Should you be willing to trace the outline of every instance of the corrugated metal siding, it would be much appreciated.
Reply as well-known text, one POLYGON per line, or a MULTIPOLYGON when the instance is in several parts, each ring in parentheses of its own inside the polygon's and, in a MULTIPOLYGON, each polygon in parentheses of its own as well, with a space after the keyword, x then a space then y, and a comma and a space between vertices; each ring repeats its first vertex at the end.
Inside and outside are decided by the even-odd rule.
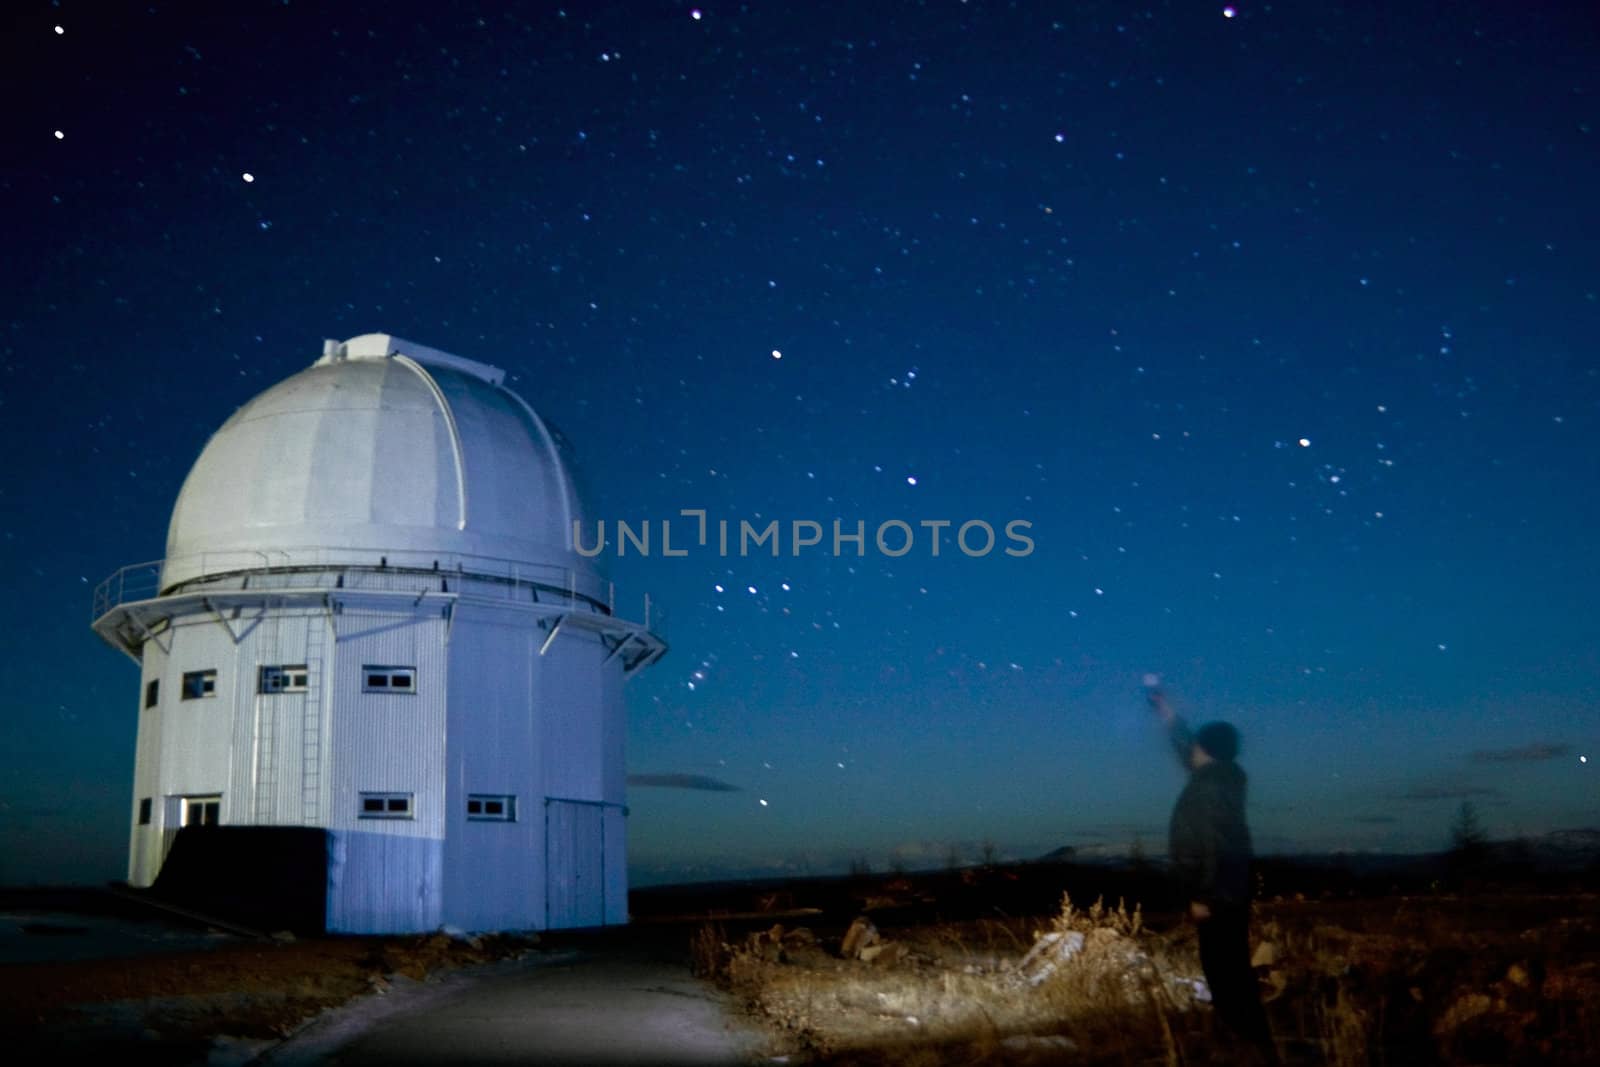
MULTIPOLYGON (((437 839, 386 833, 344 830, 329 833, 329 844, 327 928, 332 932, 355 933, 400 933, 433 930, 442 924, 443 841, 437 839)), ((366 825, 384 825, 379 820, 366 825)))
POLYGON ((348 607, 334 617, 336 643, 331 658, 331 742, 327 763, 329 774, 327 825, 344 844, 337 859, 337 878, 330 872, 328 916, 331 929, 376 932, 437 926, 442 892, 442 841, 445 824, 445 748, 448 677, 445 623, 438 604, 423 603, 414 614, 348 607), (415 666, 416 688, 414 695, 362 692, 364 665, 415 666), (359 819, 359 794, 364 791, 413 793, 413 819, 359 819))
POLYGON ((218 794, 222 795, 221 820, 225 825, 248 821, 248 809, 239 807, 239 797, 231 787, 231 753, 234 744, 238 651, 228 631, 212 618, 196 618, 173 627, 170 656, 161 685, 162 723, 160 790, 165 795, 195 795, 218 794), (216 669, 215 696, 191 700, 182 700, 182 677, 185 672, 216 669))
POLYGON ((626 710, 621 659, 614 658, 597 669, 602 738, 602 775, 603 795, 609 806, 605 809, 604 856, 605 896, 605 923, 622 924, 628 921, 627 892, 627 835, 625 803, 626 797, 626 710))
POLYGON ((543 927, 545 907, 543 859, 544 841, 541 781, 533 707, 535 643, 540 635, 528 614, 466 608, 458 611, 452 632, 445 863, 445 920, 468 930, 525 929, 543 927), (517 818, 512 822, 468 820, 465 799, 471 793, 506 794, 516 796, 517 818))
POLYGON ((397 607, 356 590, 335 594, 344 605, 332 614, 317 608, 271 609, 263 616, 189 616, 169 631, 170 656, 152 642, 144 652, 128 873, 136 885, 154 881, 185 795, 221 794, 224 824, 325 825, 339 834, 329 868, 329 929, 363 932, 431 929, 443 920, 475 930, 626 922, 626 852, 623 684, 620 665, 593 634, 567 629, 539 656, 544 636, 530 607, 512 601, 456 600, 425 592, 397 607), (359 794, 365 791, 411 793, 413 819, 359 819, 359 794), (363 668, 368 665, 415 667, 414 694, 363 693, 363 668), (307 664, 311 693, 258 693, 261 666, 307 664), (467 821, 468 793, 516 796, 516 822, 467 821), (181 678, 187 670, 216 670, 215 696, 183 701, 181 678), (143 683, 160 677, 159 707, 142 710, 143 683), (137 826, 138 800, 152 798, 151 826, 137 826))
POLYGON ((303 717, 301 733, 301 823, 310 826, 326 826, 329 817, 330 759, 332 751, 332 716, 334 685, 336 672, 334 652, 336 643, 331 616, 324 610, 306 616, 304 634, 304 659, 309 671, 309 691, 299 703, 303 717))
POLYGON ((593 635, 563 630, 541 659, 539 684, 534 710, 540 721, 542 740, 542 761, 547 795, 567 799, 603 800, 603 760, 600 664, 605 649, 593 635))
POLYGON ((603 856, 602 867, 604 923, 614 925, 625 924, 628 920, 628 885, 626 844, 627 836, 625 810, 619 807, 608 805, 603 810, 603 856))
POLYGON ((163 722, 162 702, 167 694, 167 684, 163 677, 167 657, 160 645, 152 641, 146 643, 141 652, 141 677, 136 701, 137 726, 128 876, 129 885, 146 888, 153 882, 161 864, 163 811, 159 763, 163 722), (152 708, 144 708, 145 687, 152 680, 158 680, 158 703, 152 708), (141 826, 138 822, 140 803, 145 798, 151 799, 152 815, 149 825, 141 826))
POLYGON ((594 680, 598 691, 598 710, 601 731, 602 795, 607 802, 618 804, 625 804, 626 786, 626 709, 621 656, 596 667, 594 680))
POLYGON ((606 647, 590 634, 563 632, 540 661, 535 707, 540 723, 547 804, 546 868, 549 923, 554 927, 626 922, 626 836, 622 808, 625 786, 624 745, 625 724, 619 659, 606 660, 606 647))
POLYGON ((240 650, 247 661, 241 664, 238 698, 241 709, 248 709, 249 746, 236 746, 236 755, 245 749, 248 762, 245 776, 235 776, 249 796, 249 821, 261 825, 298 825, 301 821, 301 779, 302 727, 306 698, 305 693, 259 693, 259 668, 304 662, 306 616, 275 614, 263 620, 240 650))

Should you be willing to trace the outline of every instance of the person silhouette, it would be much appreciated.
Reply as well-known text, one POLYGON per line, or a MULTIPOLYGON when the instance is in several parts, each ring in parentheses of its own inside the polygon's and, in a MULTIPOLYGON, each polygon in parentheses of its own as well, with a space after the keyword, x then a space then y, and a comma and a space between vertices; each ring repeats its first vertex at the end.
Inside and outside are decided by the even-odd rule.
POLYGON ((1169 829, 1169 857, 1171 868, 1198 934, 1200 957, 1217 1019, 1273 1065, 1279 1061, 1251 962, 1248 935, 1251 901, 1250 867, 1253 853, 1245 812, 1247 777, 1236 761, 1240 747, 1239 731, 1228 722, 1209 722, 1194 731, 1173 710, 1157 680, 1146 677, 1147 698, 1168 731, 1169 741, 1189 777, 1174 806, 1169 829))

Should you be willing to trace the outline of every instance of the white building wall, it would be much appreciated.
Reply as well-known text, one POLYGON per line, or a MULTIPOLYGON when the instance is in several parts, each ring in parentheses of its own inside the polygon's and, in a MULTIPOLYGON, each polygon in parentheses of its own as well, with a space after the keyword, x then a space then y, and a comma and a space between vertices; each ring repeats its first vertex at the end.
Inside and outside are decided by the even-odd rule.
POLYGON ((235 742, 239 652, 230 633, 214 618, 202 616, 181 621, 170 630, 170 653, 161 685, 160 698, 162 717, 159 787, 162 798, 221 795, 220 821, 225 825, 248 822, 248 809, 232 786, 231 753, 235 742), (187 672, 216 671, 212 696, 184 699, 183 678, 187 672))
POLYGON ((536 649, 543 636, 529 613, 463 604, 456 617, 452 633, 445 864, 447 921, 468 930, 543 928, 545 923, 543 780, 534 709, 539 663, 536 649), (515 821, 505 822, 468 819, 467 798, 471 793, 515 796, 515 821))
POLYGON ((331 830, 327 919, 329 930, 376 933, 433 929, 442 922, 445 815, 446 717, 448 686, 446 624, 441 605, 424 600, 409 612, 347 606, 335 616, 331 713, 332 725, 328 767, 331 775, 326 826, 331 830), (363 692, 365 666, 415 667, 416 683, 413 694, 363 692), (360 817, 360 794, 364 792, 411 793, 411 819, 377 819, 360 817))
POLYGON ((604 751, 600 688, 597 679, 604 648, 594 635, 564 628, 541 659, 541 680, 535 708, 543 734, 542 759, 547 795, 554 798, 596 801, 605 801, 602 767, 604 751))
POLYGON ((622 667, 619 659, 613 659, 596 670, 594 680, 599 692, 602 757, 602 791, 607 804, 604 813, 603 841, 604 853, 604 899, 606 924, 625 924, 628 920, 627 895, 627 829, 625 745, 626 735, 626 708, 622 667))
POLYGON ((607 659, 607 648, 592 634, 562 631, 543 658, 541 682, 534 701, 541 728, 546 789, 548 920, 552 927, 625 922, 627 917, 623 742, 625 728, 619 659, 607 659))
POLYGON ((138 717, 137 723, 128 878, 129 885, 147 888, 154 880, 162 859, 162 839, 164 808, 160 788, 160 754, 162 738, 163 716, 160 699, 154 707, 145 708, 146 687, 152 680, 157 682, 161 697, 165 695, 168 684, 164 676, 168 655, 159 643, 149 640, 141 650, 141 675, 137 698, 138 717), (139 821, 140 808, 146 798, 151 802, 151 821, 143 826, 139 821))
POLYGON ((263 666, 299 665, 305 661, 306 618, 303 613, 287 614, 275 612, 253 627, 241 643, 238 682, 235 687, 237 744, 233 745, 236 823, 263 825, 299 825, 302 821, 301 755, 303 744, 301 731, 308 693, 260 693, 260 671, 263 666))
POLYGON ((531 611, 512 604, 460 601, 451 621, 439 599, 378 605, 356 593, 336 615, 319 608, 271 609, 260 617, 181 617, 166 635, 144 645, 129 866, 131 884, 152 884, 181 820, 183 796, 220 795, 223 825, 320 825, 330 829, 328 925, 334 931, 383 932, 432 929, 445 921, 469 929, 557 927, 627 922, 623 666, 592 633, 569 626, 539 655, 546 634, 531 611), (260 667, 302 665, 308 666, 310 693, 259 693, 260 667), (414 667, 417 685, 411 694, 364 692, 364 667, 414 667), (518 818, 508 823, 467 819, 468 794, 514 795, 518 818), (412 794, 410 819, 361 818, 362 792, 412 794), (197 670, 216 670, 214 696, 183 700, 182 676, 197 670), (157 707, 143 709, 144 683, 156 677, 161 685, 157 707), (138 825, 139 800, 151 798, 152 822, 138 825))

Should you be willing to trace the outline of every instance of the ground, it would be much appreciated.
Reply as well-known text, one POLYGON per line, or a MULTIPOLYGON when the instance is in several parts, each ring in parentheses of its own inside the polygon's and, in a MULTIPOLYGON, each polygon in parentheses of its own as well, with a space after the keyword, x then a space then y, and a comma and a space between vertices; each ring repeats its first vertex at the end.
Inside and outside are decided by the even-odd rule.
MULTIPOLYGON (((231 938, 207 948, 114 958, 17 963, 0 966, 0 1023, 9 1032, 31 1034, 30 1043, 57 1054, 76 1053, 80 1057, 122 1047, 160 1048, 175 1061, 192 1059, 204 1062, 218 1046, 257 1051, 286 1037, 315 1015, 359 996, 384 992, 396 982, 423 981, 466 967, 538 951, 534 943, 522 937, 497 937, 468 942, 437 934, 426 937, 326 938, 286 941, 243 941, 231 938)), ((41 935, 66 939, 72 934, 41 935)))
MULTIPOLYGON (((1192 931, 1150 877, 1063 865, 1028 865, 758 885, 676 887, 634 894, 632 927, 597 932, 487 936, 248 938, 144 914, 103 897, 0 902, 0 1023, 29 1059, 127 1059, 179 1063, 437 1062, 738 1063, 764 1059, 858 1064, 1023 1063, 1214 1064, 1245 1062, 1214 1034, 1192 931), (1155 911, 1091 903, 1101 896, 1150 901, 1155 911)), ((1316 888, 1320 873, 1303 890, 1263 895, 1253 925, 1258 973, 1279 1049, 1288 1064, 1600 1063, 1600 897, 1587 879, 1512 885, 1316 888)))

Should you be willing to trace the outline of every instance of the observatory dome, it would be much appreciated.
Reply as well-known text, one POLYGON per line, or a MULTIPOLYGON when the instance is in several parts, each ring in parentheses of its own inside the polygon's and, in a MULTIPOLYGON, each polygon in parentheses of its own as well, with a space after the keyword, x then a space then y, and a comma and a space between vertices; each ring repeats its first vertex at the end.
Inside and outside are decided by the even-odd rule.
POLYGON ((504 386, 504 371, 383 334, 366 334, 342 343, 329 341, 316 364, 268 389, 238 409, 209 440, 181 489, 171 520, 160 585, 167 591, 194 579, 261 568, 388 564, 527 576, 541 568, 590 574, 587 561, 572 551, 573 520, 581 517, 567 445, 522 398, 504 386))

